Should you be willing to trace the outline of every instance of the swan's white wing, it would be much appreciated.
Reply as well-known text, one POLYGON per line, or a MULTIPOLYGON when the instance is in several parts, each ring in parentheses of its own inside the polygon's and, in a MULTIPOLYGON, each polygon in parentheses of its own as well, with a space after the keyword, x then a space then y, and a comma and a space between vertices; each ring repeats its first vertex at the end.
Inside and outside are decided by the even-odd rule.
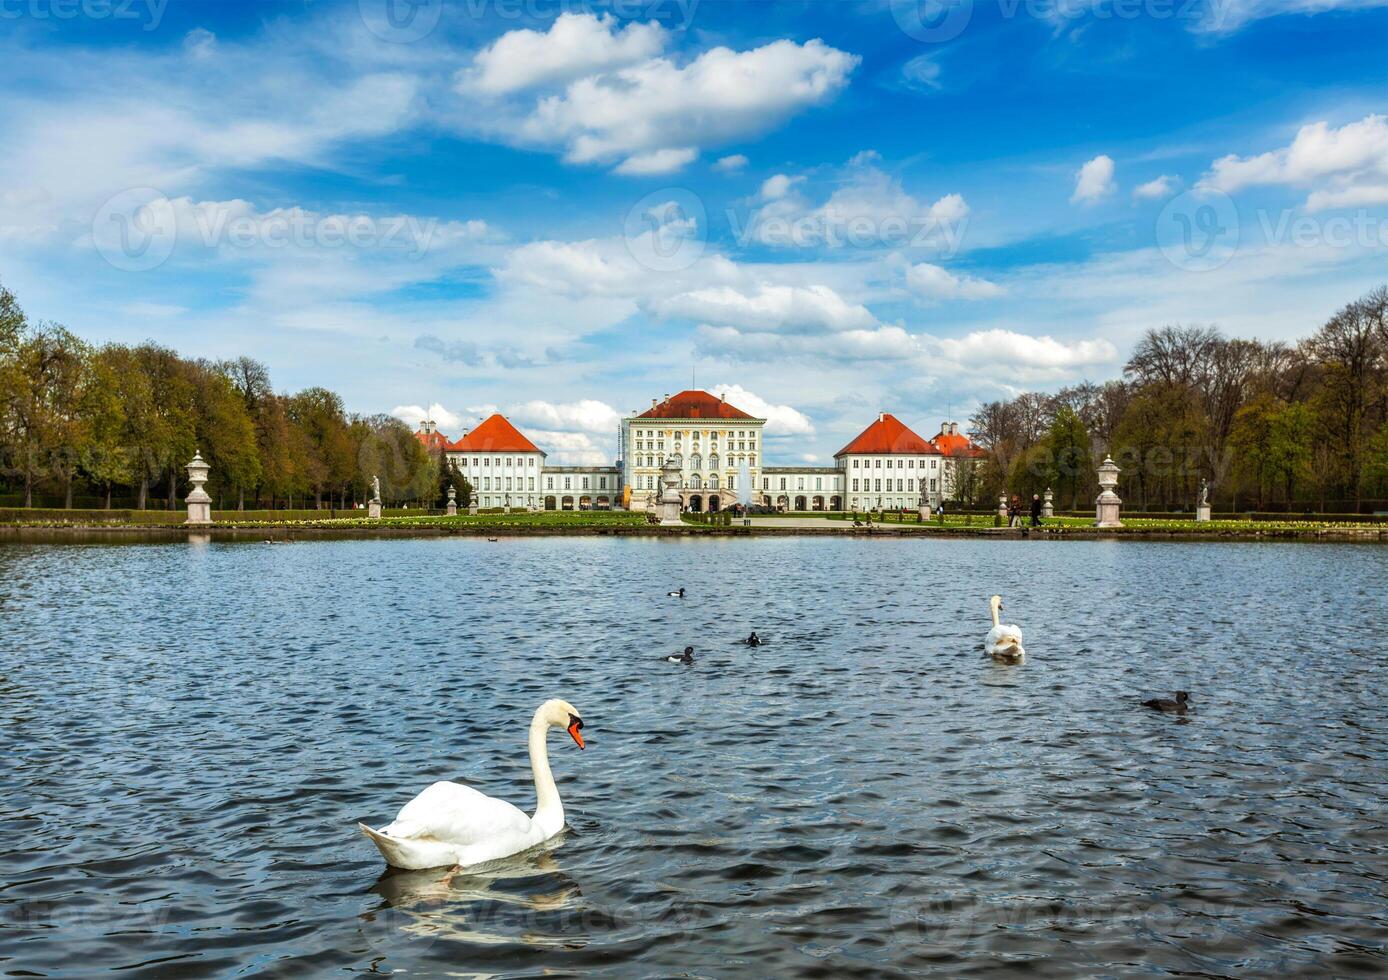
POLYGON ((1022 641, 1022 631, 1016 625, 1002 624, 992 628, 987 635, 986 642, 990 645, 1008 645, 1015 643, 1020 645, 1022 641))
POLYGON ((486 795, 465 785, 441 780, 431 785, 403 807, 394 822, 380 831, 392 837, 408 839, 430 839, 464 847, 480 842, 528 834, 531 829, 531 818, 512 804, 486 795))

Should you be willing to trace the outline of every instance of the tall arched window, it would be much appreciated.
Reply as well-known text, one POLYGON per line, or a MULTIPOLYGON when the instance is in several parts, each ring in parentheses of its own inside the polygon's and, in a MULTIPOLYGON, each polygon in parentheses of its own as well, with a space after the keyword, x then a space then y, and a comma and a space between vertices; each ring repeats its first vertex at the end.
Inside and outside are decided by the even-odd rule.
POLYGON ((697 475, 692 475, 689 480, 688 486, 692 489, 701 489, 701 478, 697 475))
POLYGON ((701 456, 697 453, 693 453, 690 458, 690 469, 694 471, 699 471, 702 467, 702 461, 701 456))
POLYGON ((719 467, 719 456, 715 453, 711 453, 709 459, 709 467, 711 471, 717 471, 719 467))
POLYGON ((707 486, 710 489, 719 489, 719 478, 716 473, 709 476, 707 486))

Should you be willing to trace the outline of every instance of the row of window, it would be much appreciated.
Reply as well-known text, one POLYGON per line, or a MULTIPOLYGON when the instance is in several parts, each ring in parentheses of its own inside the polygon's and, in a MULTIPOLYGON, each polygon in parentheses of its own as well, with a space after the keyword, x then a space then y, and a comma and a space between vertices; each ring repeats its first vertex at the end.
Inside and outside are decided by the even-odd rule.
MULTIPOLYGON (((745 440, 748 444, 755 445, 756 439, 756 432, 735 433, 731 431, 726 431, 726 440, 745 440)), ((667 431, 654 433, 656 439, 662 439, 667 436, 679 442, 686 433, 682 430, 665 430, 667 431)), ((689 434, 691 442, 699 442, 702 433, 698 430, 690 430, 689 434)), ((716 442, 720 436, 716 430, 708 434, 710 442, 716 442)), ((642 433, 638 430, 636 434, 640 437, 642 433)))
POLYGON ((536 482, 534 477, 528 478, 528 487, 526 486, 527 478, 519 477, 499 477, 481 476, 479 480, 481 490, 485 491, 498 490, 496 491, 527 490, 534 491, 536 482))
MULTIPOLYGON (((851 491, 859 491, 861 482, 861 490, 884 492, 884 481, 880 479, 864 479, 860 480, 855 478, 851 482, 851 491)), ((914 492, 916 488, 916 480, 909 479, 895 479, 895 492, 914 492)), ((937 479, 932 477, 929 481, 929 489, 932 493, 937 490, 937 479)), ((893 492, 893 480, 888 478, 885 482, 885 492, 893 492)))
MULTIPOLYGON (((649 455, 644 457, 636 456, 635 465, 651 468, 664 465, 665 461, 664 455, 656 456, 649 455)), ((687 468, 693 471, 699 471, 703 469, 703 459, 698 453, 689 457, 687 468)), ((720 466, 720 459, 718 455, 714 454, 708 458, 708 469, 717 470, 720 466)), ((744 457, 738 456, 730 456, 727 460, 728 467, 738 467, 744 462, 744 457)), ((756 454, 752 454, 745 457, 745 461, 748 466, 756 466, 756 454)))
MULTIPOLYGON (((575 489, 572 482, 574 478, 566 475, 562 477, 562 487, 555 487, 556 476, 548 475, 545 479, 545 490, 562 489, 566 490, 575 489)), ((592 489, 590 476, 581 476, 579 489, 592 489)), ((598 489, 608 489, 608 477, 602 474, 598 479, 598 489)))
POLYGON ((500 468, 504 467, 509 468, 519 467, 534 469, 536 465, 536 457, 532 455, 518 458, 514 457, 505 457, 503 462, 503 457, 464 457, 462 467, 472 469, 493 467, 500 468))
MULTIPOLYGON (((895 457, 885 459, 885 468, 910 469, 916 468, 916 457, 895 457)), ((852 460, 852 468, 860 468, 860 461, 863 468, 874 468, 879 469, 884 468, 884 459, 860 459, 855 456, 852 460)), ((938 469, 939 457, 929 457, 929 468, 933 470, 938 469)), ((921 468, 925 469, 925 460, 924 457, 921 461, 921 468)))
MULTIPOLYGON (((801 490, 808 490, 806 477, 800 476, 795 478, 797 484, 794 489, 801 490)), ((814 490, 825 490, 823 477, 813 477, 814 490)), ((779 485, 776 489, 785 490, 789 489, 788 484, 788 477, 778 477, 779 485)), ((763 490, 769 490, 771 478, 763 477, 763 490)), ((837 489, 837 482, 835 481, 829 489, 837 489)))

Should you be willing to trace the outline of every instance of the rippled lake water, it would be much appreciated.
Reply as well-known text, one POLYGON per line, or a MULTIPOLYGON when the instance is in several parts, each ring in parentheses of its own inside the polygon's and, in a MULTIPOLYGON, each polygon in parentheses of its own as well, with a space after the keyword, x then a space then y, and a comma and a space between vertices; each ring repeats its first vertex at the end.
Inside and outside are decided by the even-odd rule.
POLYGON ((1348 545, 779 538, 694 540, 521 538, 259 543, 0 546, 0 833, 0 968, 8 975, 193 977, 355 975, 798 975, 1369 974, 1388 970, 1388 651, 1388 549, 1348 545), (389 873, 354 823, 382 824, 431 780, 454 778, 532 809, 524 729, 535 706, 561 696, 584 712, 587 752, 556 731, 549 744, 570 828, 546 848, 481 869, 389 873), (1026 632, 1027 664, 998 667, 980 656, 993 591, 1026 632), (1192 691, 1193 713, 1181 720, 1136 706, 1178 688, 1192 691), (686 669, 658 658, 689 643, 699 659, 686 669), (734 642, 755 627, 768 642, 753 651, 734 642))

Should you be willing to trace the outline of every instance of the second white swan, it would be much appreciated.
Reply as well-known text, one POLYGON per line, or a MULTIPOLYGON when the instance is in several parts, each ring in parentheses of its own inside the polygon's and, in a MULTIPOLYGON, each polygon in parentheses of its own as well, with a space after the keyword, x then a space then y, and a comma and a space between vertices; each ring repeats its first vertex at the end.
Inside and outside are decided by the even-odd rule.
POLYGON ((994 659, 1002 662, 1019 664, 1025 662, 1025 653, 1022 643, 1022 632, 1019 626, 1000 623, 999 613, 1002 608, 1002 598, 995 594, 990 600, 992 626, 985 639, 985 652, 994 659))
POLYGON ((565 824, 564 811, 548 761, 546 739, 550 727, 565 728, 581 750, 585 747, 581 731, 583 724, 579 711, 566 701, 549 699, 536 710, 529 727, 529 754, 538 801, 533 817, 508 802, 490 797, 465 785, 447 781, 435 782, 401 809, 393 822, 377 831, 360 823, 358 828, 375 844, 387 863, 394 867, 415 870, 451 865, 470 866, 516 854, 557 835, 565 824))

